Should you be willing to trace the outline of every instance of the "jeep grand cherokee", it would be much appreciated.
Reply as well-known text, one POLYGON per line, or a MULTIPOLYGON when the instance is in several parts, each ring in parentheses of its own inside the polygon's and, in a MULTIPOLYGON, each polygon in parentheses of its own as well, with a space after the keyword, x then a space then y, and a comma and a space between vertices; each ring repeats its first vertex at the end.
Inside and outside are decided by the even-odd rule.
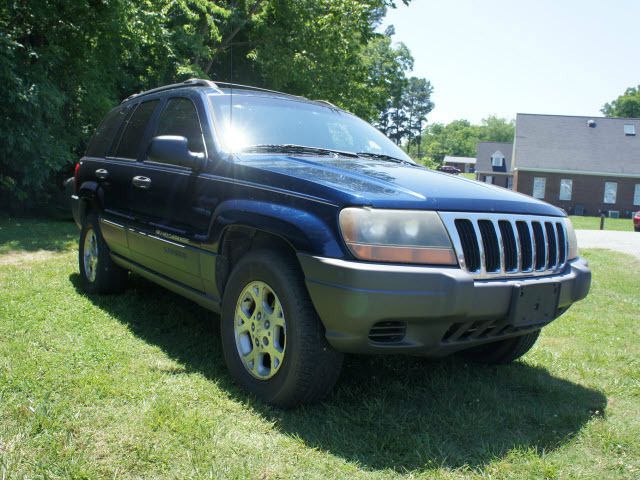
POLYGON ((80 229, 79 264, 83 288, 92 293, 115 292, 125 288, 128 272, 135 272, 220 314, 222 347, 228 368, 236 382, 266 402, 283 407, 319 400, 329 392, 338 377, 344 353, 400 353, 436 357, 459 352, 473 360, 497 364, 511 362, 529 351, 544 327, 589 293, 590 271, 578 253, 573 227, 564 212, 548 204, 501 188, 429 170, 411 160, 400 148, 364 121, 328 103, 245 86, 191 80, 131 96, 106 115, 76 168, 73 200, 73 215, 80 229))

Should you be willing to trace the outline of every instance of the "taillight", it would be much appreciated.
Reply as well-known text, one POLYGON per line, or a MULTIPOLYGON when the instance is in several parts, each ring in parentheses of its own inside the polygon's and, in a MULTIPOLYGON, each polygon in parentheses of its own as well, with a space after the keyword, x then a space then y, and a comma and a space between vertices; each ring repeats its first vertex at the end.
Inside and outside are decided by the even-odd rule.
POLYGON ((74 190, 75 194, 78 194, 79 188, 78 175, 81 163, 79 162, 77 163, 76 164, 74 170, 74 190))

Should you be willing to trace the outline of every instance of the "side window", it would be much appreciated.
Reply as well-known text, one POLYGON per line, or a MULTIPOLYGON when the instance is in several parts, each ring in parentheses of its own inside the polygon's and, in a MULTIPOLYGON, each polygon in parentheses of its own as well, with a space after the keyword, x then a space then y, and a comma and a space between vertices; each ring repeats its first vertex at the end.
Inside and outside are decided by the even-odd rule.
POLYGON ((205 150, 202 132, 200 124, 195 106, 191 100, 184 98, 172 98, 168 102, 161 114, 155 136, 170 135, 181 136, 187 138, 189 150, 193 152, 204 152, 205 150))
POLYGON ((100 157, 104 157, 114 138, 121 124, 128 112, 128 108, 117 107, 109 112, 105 117, 97 129, 94 135, 90 141, 86 153, 87 156, 100 157))
POLYGON ((121 136, 116 152, 115 156, 121 158, 136 160, 140 149, 140 143, 144 135, 148 123, 155 109, 159 103, 159 100, 144 102, 139 105, 130 117, 121 136))

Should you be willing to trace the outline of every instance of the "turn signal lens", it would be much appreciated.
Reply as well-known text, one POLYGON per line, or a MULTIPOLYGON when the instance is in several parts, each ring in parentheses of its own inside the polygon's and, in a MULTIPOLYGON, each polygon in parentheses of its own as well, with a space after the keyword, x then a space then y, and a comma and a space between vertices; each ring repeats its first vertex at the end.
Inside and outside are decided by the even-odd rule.
POLYGON ((345 208, 340 212, 339 223, 346 245, 354 256, 359 259, 379 262, 445 265, 457 265, 457 261, 448 235, 437 212, 428 211, 390 210, 363 208, 345 208))
POLYGON ((568 259, 571 260, 577 258, 579 255, 577 239, 574 228, 570 219, 565 217, 565 223, 567 234, 567 239, 569 248, 568 249, 568 259))

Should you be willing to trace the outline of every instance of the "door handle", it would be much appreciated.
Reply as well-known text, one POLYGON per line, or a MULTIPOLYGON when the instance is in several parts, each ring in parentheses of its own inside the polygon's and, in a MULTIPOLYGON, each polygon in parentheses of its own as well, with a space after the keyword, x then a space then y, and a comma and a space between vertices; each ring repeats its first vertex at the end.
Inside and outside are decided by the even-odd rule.
POLYGON ((101 180, 104 180, 108 178, 109 174, 109 172, 105 169, 97 169, 95 172, 96 177, 101 180))
POLYGON ((147 177, 143 176, 135 176, 132 180, 134 187, 142 189, 149 189, 151 186, 151 179, 147 177))

